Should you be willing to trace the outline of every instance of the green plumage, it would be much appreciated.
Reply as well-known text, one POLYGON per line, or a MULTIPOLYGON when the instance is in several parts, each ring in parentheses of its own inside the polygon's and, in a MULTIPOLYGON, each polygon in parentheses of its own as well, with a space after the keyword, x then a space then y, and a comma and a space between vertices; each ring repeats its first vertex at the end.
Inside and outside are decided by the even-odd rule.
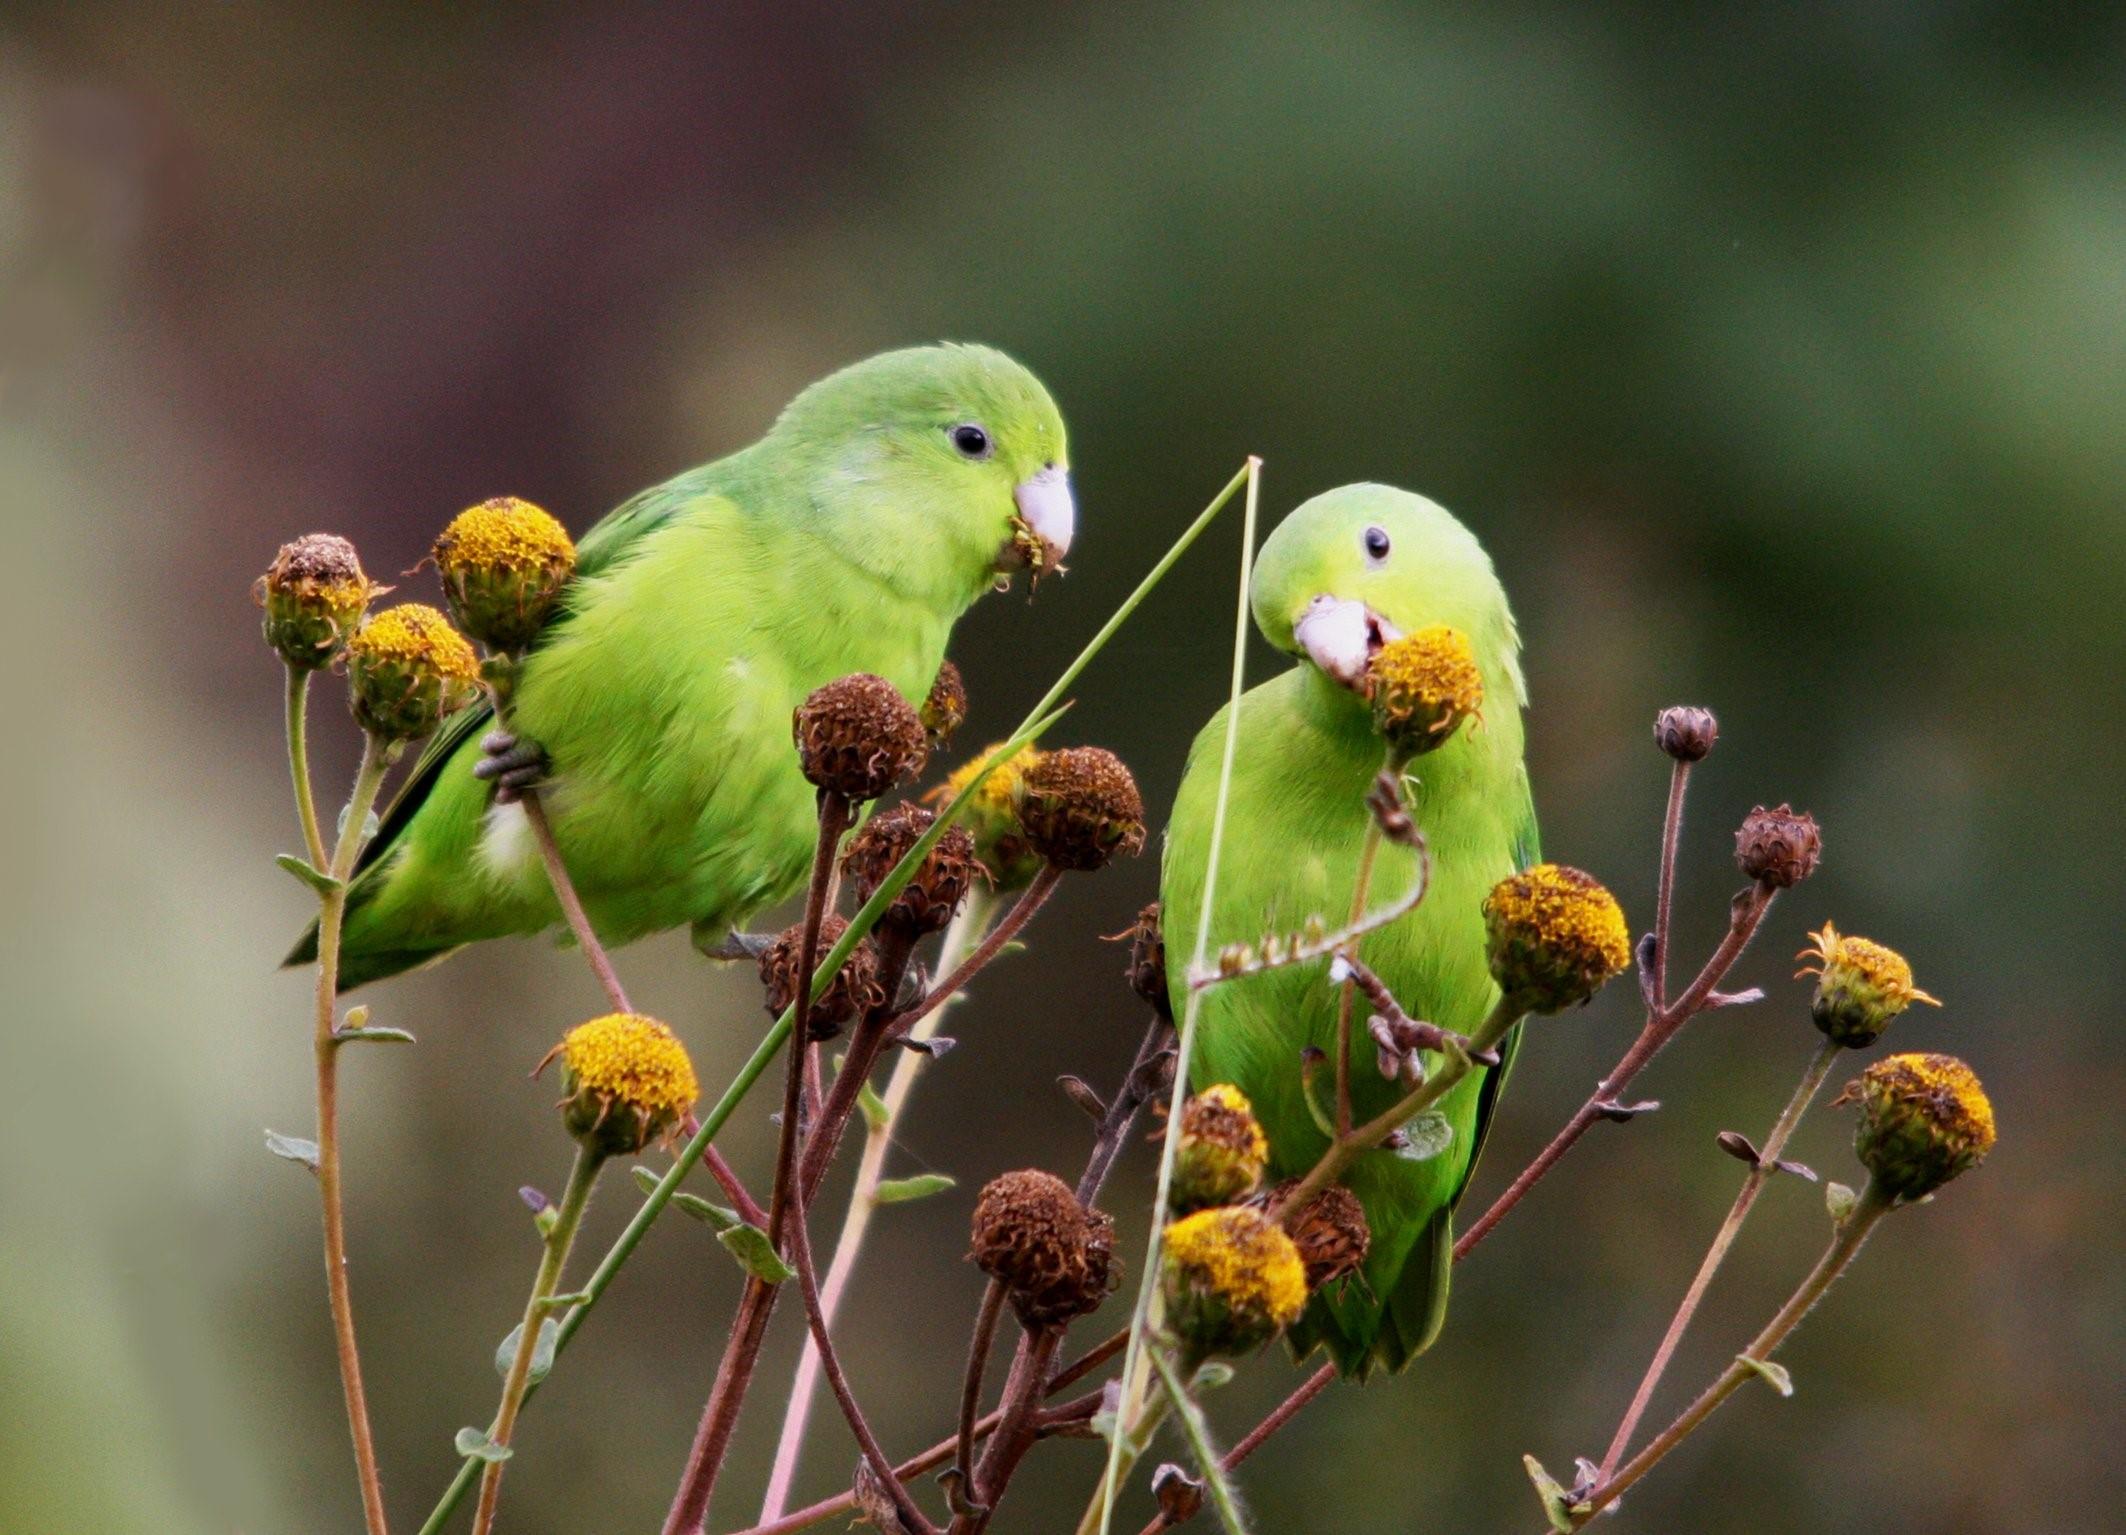
MULTIPOLYGON (((513 711, 516 731, 546 750, 552 774, 540 792, 572 876, 600 938, 616 944, 686 923, 712 939, 800 887, 815 838, 814 798, 791 747, 791 711, 814 687, 854 671, 874 672, 920 702, 941 663, 952 624, 1011 565, 1018 492, 1037 477, 1067 498, 1065 428, 1046 390, 1018 364, 987 348, 945 345, 885 354, 836 374, 800 394, 760 443, 636 496, 581 539, 577 574, 524 665, 513 711), (966 425, 979 425, 986 450, 970 453, 966 425)), ((493 805, 491 787, 474 777, 486 711, 466 710, 433 740, 383 821, 350 894, 340 975, 343 989, 414 967, 476 940, 546 930, 561 919, 519 807, 493 805)), ((314 935, 290 959, 311 958, 314 935)))
MULTIPOLYGON (((1410 765, 1407 794, 1435 862, 1430 894, 1414 912, 1363 940, 1359 951, 1412 1015, 1464 1034, 1477 1029, 1497 997, 1485 960, 1481 901, 1496 881, 1537 859, 1536 824, 1522 757, 1523 686, 1514 621, 1488 559, 1469 531, 1431 501, 1387 487, 1361 484, 1326 493, 1297 509, 1265 543, 1251 595, 1256 623, 1274 646, 1301 655, 1300 665, 1245 694, 1209 950, 1300 929, 1314 916, 1335 928, 1346 920, 1369 818, 1362 799, 1385 754, 1362 696, 1318 666, 1294 628, 1318 599, 1360 604, 1402 633, 1445 622, 1469 637, 1486 685, 1482 717, 1410 765), (1367 545, 1384 533, 1388 552, 1377 559, 1367 545)), ((1300 1355, 1325 1346, 1344 1374, 1362 1378, 1378 1363, 1396 1371, 1431 1343, 1445 1317, 1452 1213, 1479 1151, 1504 1069, 1471 1074, 1440 1105, 1455 1134, 1443 1154, 1416 1162, 1383 1150, 1364 1154, 1345 1180, 1366 1208, 1373 1246, 1362 1273, 1318 1295, 1290 1337, 1300 1355)), ((1310 1045, 1334 1054, 1339 993, 1322 961, 1220 985, 1204 994, 1190 1070, 1195 1087, 1230 1081, 1248 1095, 1268 1136, 1275 1177, 1303 1175, 1327 1146, 1302 1094, 1301 1052, 1310 1045)), ((1176 1016, 1186 1004, 1185 963, 1197 931, 1227 717, 1222 709, 1196 739, 1169 826, 1162 886, 1176 1016)), ((1384 1111, 1403 1090, 1379 1075, 1362 997, 1354 1012, 1353 1103, 1359 1121, 1384 1111)), ((1374 909, 1399 897, 1415 876, 1415 855, 1383 845, 1368 901, 1374 909)), ((1332 1070, 1323 1069, 1317 1101, 1333 1112, 1332 1070)))

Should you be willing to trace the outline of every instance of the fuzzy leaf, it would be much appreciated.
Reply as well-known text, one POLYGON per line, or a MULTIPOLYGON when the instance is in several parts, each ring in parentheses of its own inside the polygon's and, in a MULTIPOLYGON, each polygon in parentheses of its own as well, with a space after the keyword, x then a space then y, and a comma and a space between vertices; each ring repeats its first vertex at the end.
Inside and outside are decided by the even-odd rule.
POLYGON ((313 1172, 318 1169, 320 1154, 318 1145, 312 1140, 287 1135, 269 1129, 264 1132, 266 1148, 274 1155, 305 1166, 313 1172))
POLYGON ((1791 1397, 1794 1390, 1790 1372, 1783 1366, 1773 1361, 1756 1359, 1745 1354, 1736 1356, 1738 1361, 1749 1370, 1763 1379, 1782 1397, 1791 1397))
POLYGON ((340 1028, 333 1033, 333 1040, 338 1043, 359 1041, 416 1043, 415 1036, 406 1030, 393 1027, 377 1026, 371 1027, 340 1028))
POLYGON ((1426 1161, 1438 1156, 1448 1150, 1454 1139, 1453 1126, 1443 1113, 1433 1110, 1417 1115, 1401 1128, 1403 1140, 1395 1154, 1409 1161, 1426 1161))
POLYGON ((1570 1498, 1565 1488, 1551 1476, 1532 1454, 1524 1454, 1523 1461, 1526 1472, 1537 1493, 1550 1528, 1562 1535, 1571 1535, 1575 1528, 1570 1498))
POLYGON ((766 1233, 759 1228, 748 1224, 738 1224, 719 1233, 717 1239, 752 1276, 770 1285, 777 1285, 792 1277, 795 1272, 775 1251, 766 1233))
POLYGON ((884 1205, 917 1201, 946 1191, 955 1186, 956 1180, 949 1176, 935 1173, 917 1175, 902 1179, 883 1180, 878 1184, 874 1194, 875 1203, 884 1205))
POLYGON ((316 867, 297 855, 283 853, 275 856, 276 864, 320 895, 329 895, 344 888, 343 882, 316 867))
POLYGON ((514 1453, 509 1447, 496 1444, 485 1430, 470 1425, 460 1429, 455 1436, 454 1445, 459 1456, 491 1463, 507 1460, 514 1453))
MULTIPOLYGON (((533 1351, 528 1380, 535 1385, 544 1379, 552 1367, 558 1342, 559 1324, 555 1318, 548 1316, 542 1320, 533 1351)), ((522 1335, 523 1327, 521 1321, 498 1346, 495 1357, 497 1375, 506 1379, 512 1366, 522 1335)))

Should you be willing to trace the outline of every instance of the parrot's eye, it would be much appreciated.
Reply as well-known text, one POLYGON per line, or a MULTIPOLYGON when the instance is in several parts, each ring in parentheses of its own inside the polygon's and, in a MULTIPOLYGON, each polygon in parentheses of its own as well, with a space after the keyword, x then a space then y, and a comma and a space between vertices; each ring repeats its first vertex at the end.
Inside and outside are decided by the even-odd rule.
POLYGON ((1390 539, 1385 530, 1377 526, 1366 528, 1363 538, 1363 545, 1369 558, 1375 561, 1384 560, 1390 551, 1390 539))
POLYGON ((986 431, 978 425, 969 423, 955 426, 950 429, 949 435, 956 449, 966 458, 976 460, 987 458, 992 450, 992 443, 986 431))

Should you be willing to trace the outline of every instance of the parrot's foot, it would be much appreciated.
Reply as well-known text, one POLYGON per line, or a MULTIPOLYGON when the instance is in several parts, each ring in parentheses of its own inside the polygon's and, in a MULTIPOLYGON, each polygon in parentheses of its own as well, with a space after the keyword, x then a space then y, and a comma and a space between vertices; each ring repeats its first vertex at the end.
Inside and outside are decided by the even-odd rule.
POLYGON ((475 778, 495 781, 495 803, 512 804, 524 791, 535 788, 546 776, 549 764, 544 750, 534 743, 526 742, 507 730, 497 729, 485 735, 481 743, 484 756, 473 768, 475 778))
POLYGON ((692 931, 692 942, 697 951, 707 958, 722 962, 757 961, 760 955, 775 943, 778 935, 765 933, 748 933, 697 924, 692 931))

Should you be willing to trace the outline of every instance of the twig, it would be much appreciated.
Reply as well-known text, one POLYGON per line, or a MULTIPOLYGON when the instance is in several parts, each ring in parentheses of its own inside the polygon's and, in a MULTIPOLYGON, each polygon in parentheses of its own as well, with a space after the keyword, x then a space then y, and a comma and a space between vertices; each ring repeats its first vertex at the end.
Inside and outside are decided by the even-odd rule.
POLYGON ((867 1463, 893 1503, 909 1535, 935 1535, 935 1529, 901 1482, 860 1408, 842 1370, 821 1309, 802 1199, 788 1213, 788 1242, 811 1335, 820 1355, 822 1372, 845 1417, 867 1463))
POLYGON ((1225 951, 1213 967, 1192 966, 1188 974, 1190 991, 1198 991, 1276 969, 1329 957, 1355 944, 1358 940, 1400 919, 1421 904, 1429 887, 1430 865, 1421 841, 1415 845, 1420 854, 1420 864, 1408 889, 1394 901, 1348 926, 1323 933, 1288 934, 1267 947, 1251 952, 1241 949, 1225 951))
POLYGON ((959 1491, 971 1503, 974 1498, 973 1465, 974 1428, 979 1410, 982 1386, 1005 1295, 1003 1284, 992 1277, 986 1285, 973 1330, 961 1399, 957 1449, 953 1465, 959 1491))
POLYGON ((1766 1137, 1744 1179, 1743 1185, 1647 1368, 1603 1458, 1597 1480, 1607 1479, 1621 1460, 1681 1340, 1764 1185, 1776 1167, 1785 1146, 1842 1050, 1836 1042, 1827 1039, 1812 1057, 1794 1093, 1766 1137))
POLYGON ((1124 1080, 1103 1114, 1093 1148, 1075 1191, 1079 1203, 1090 1206, 1097 1200, 1143 1105, 1158 1092, 1163 1071, 1172 1054, 1173 1024, 1155 1012, 1124 1080))
POLYGON ((1689 1019, 1697 1013, 1749 943, 1770 907, 1776 892, 1764 885, 1752 885, 1734 901, 1729 930, 1692 984, 1665 1009, 1650 1009, 1640 1035, 1556 1136, 1455 1244, 1457 1260, 1471 1252, 1595 1122, 1631 1111, 1616 1098, 1689 1019))
POLYGON ((285 668, 287 680, 285 726, 295 801, 304 841, 305 855, 313 868, 325 872, 328 855, 320 830, 307 754, 306 713, 311 670, 291 665, 285 668))
MULTIPOLYGON (((494 1445, 507 1447, 529 1384, 539 1338, 548 1318, 547 1300, 554 1294, 605 1157, 593 1144, 580 1146, 552 1225, 544 1235, 542 1257, 520 1327, 518 1340, 497 1412, 487 1435, 494 1445)), ((489 1535, 494 1519, 506 1461, 498 1459, 488 1462, 482 1476, 472 1535, 489 1535)))
MULTIPOLYGON (((866 1135, 843 1221, 821 1288, 821 1309, 830 1331, 862 1248, 876 1204, 875 1198, 899 1117, 928 1058, 921 1050, 909 1049, 900 1053, 878 1101, 884 1112, 867 1121, 866 1135)), ((794 1375, 760 1516, 763 1525, 780 1519, 785 1512, 802 1451, 806 1424, 818 1381, 819 1355, 808 1334, 794 1375)), ((937 964, 943 973, 954 971, 987 928, 996 911, 996 898, 984 887, 972 889, 943 937, 937 964)), ((911 1027, 904 1040, 909 1043, 928 1042, 945 1014, 935 1009, 911 1027)))
MULTIPOLYGON (((363 754, 328 871, 334 885, 320 894, 315 995, 314 1045, 317 1129, 317 1177, 321 1202, 329 1304, 368 1535, 384 1535, 387 1524, 359 1357, 347 1263, 338 1118, 336 1005, 341 933, 346 906, 346 887, 366 835, 367 821, 386 773, 399 754, 400 745, 366 733, 363 754)), ((297 760, 293 742, 290 760, 297 760)))
POLYGON ((1000 1404, 1001 1423, 991 1436, 973 1476, 973 1485, 964 1489, 968 1504, 977 1512, 957 1514, 948 1529, 955 1535, 979 1535, 987 1526, 1016 1467, 1039 1434, 1034 1412, 1044 1394, 1048 1366, 1064 1335, 1060 1325, 1027 1330, 1015 1358, 1000 1404))
POLYGON ((1654 929, 1653 1007, 1665 1010, 1668 1001, 1667 988, 1672 905, 1676 859, 1685 800, 1692 763, 1679 758, 1674 761, 1665 812, 1660 852, 1656 917, 1654 929))
POLYGON ((1582 1524, 1616 1500, 1696 1430, 1726 1398, 1753 1376, 1851 1263, 1880 1219, 1893 1208, 1893 1202, 1872 1179, 1846 1218, 1840 1222, 1817 1265, 1749 1346, 1676 1420, 1610 1478, 1600 1483, 1573 1513, 1576 1524, 1582 1524))
POLYGON ((1047 901, 1059 882, 1063 870, 1050 863, 1041 869, 1013 906, 958 967, 906 1013, 895 1020, 895 1032, 909 1034, 954 997, 1010 943, 1047 901))
POLYGON ((625 1013, 633 1011, 609 956, 600 942, 568 874, 541 799, 536 789, 528 788, 518 792, 518 799, 541 855, 550 882, 565 919, 614 1011, 625 1013))

